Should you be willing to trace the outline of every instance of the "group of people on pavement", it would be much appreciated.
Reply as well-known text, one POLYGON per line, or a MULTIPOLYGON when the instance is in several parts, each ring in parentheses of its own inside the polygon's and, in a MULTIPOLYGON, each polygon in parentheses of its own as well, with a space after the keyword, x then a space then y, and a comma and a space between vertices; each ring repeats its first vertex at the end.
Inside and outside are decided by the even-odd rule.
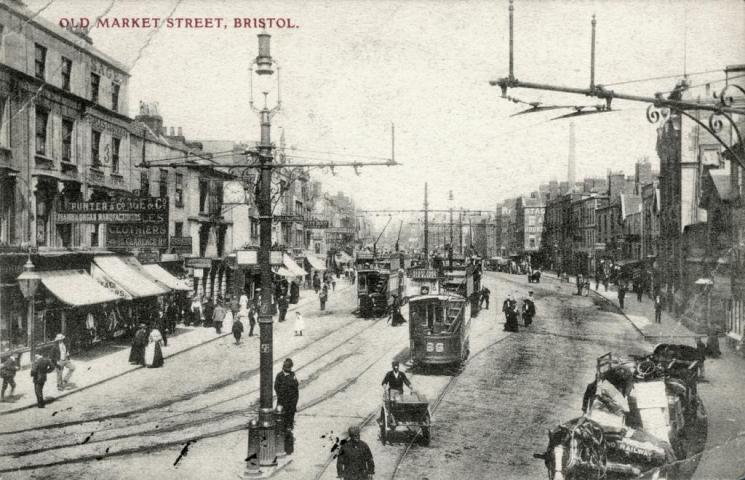
POLYGON ((509 294, 506 300, 504 301, 502 310, 505 316, 504 331, 519 332, 519 319, 522 315, 523 322, 525 327, 529 327, 532 323, 533 318, 536 314, 536 310, 533 295, 534 291, 530 290, 527 298, 523 299, 521 307, 518 310, 518 304, 514 294, 509 294))
POLYGON ((149 368, 161 368, 164 364, 164 359, 162 351, 162 347, 164 342, 164 336, 158 328, 148 328, 144 323, 139 325, 137 330, 134 335, 129 358, 129 363, 145 366, 149 368))

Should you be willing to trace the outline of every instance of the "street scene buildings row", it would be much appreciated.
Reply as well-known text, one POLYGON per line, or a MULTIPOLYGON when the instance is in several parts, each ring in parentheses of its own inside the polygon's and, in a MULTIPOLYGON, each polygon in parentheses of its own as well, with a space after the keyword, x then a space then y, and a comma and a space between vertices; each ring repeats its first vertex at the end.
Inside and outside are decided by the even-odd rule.
MULTIPOLYGON (((530 194, 503 201, 497 206, 493 224, 495 243, 482 254, 529 262, 533 266, 573 275, 595 278, 607 276, 609 267, 620 269, 624 278, 642 283, 647 293, 660 292, 668 308, 691 327, 703 331, 709 326, 727 334, 736 342, 742 342, 745 331, 745 205, 745 171, 711 135, 690 118, 673 113, 662 120, 657 131, 657 159, 641 159, 636 163, 633 175, 610 171, 605 178, 587 178, 577 182, 574 177, 573 128, 570 126, 569 174, 566 182, 551 181, 530 194)), ((732 65, 724 69, 728 82, 741 82, 745 65, 732 65)), ((690 98, 688 83, 684 79, 672 93, 678 98, 690 98)), ((731 131, 725 128, 720 136, 725 143, 741 149, 731 131)), ((702 98, 711 98, 709 91, 702 98)))
MULTIPOLYGON (((91 296, 84 298, 54 288, 49 271, 67 271, 69 288, 89 284, 86 275, 98 272, 96 265, 116 263, 99 259, 109 256, 121 258, 135 284, 146 264, 157 264, 167 272, 164 282, 179 280, 176 288, 139 293, 120 287, 117 297, 146 305, 167 290, 214 299, 255 292, 253 282, 258 282, 258 268, 238 262, 235 252, 259 248, 258 212, 254 202, 257 171, 220 166, 251 162, 246 152, 255 146, 231 141, 190 141, 181 127, 166 127, 156 102, 140 102, 138 112, 129 113, 129 68, 95 48, 86 31, 65 30, 35 15, 20 2, 0 3, 0 285, 0 355, 24 353, 51 340, 57 333, 65 332, 75 349, 101 337, 104 323, 116 324, 119 316, 129 316, 91 296), (168 199, 158 223, 143 225, 90 221, 94 213, 70 212, 70 208, 112 208, 123 199, 168 199), (41 274, 43 287, 35 297, 35 321, 29 321, 25 300, 16 280, 29 258, 41 274), (222 194, 230 184, 232 199, 226 202, 222 194)), ((275 221, 272 233, 273 249, 283 252, 274 270, 302 286, 309 284, 312 273, 334 266, 337 256, 352 254, 359 228, 353 200, 342 193, 330 194, 302 168, 294 168, 284 153, 284 133, 274 159, 289 166, 275 171, 273 188, 275 221)), ((118 291, 115 279, 103 274, 95 280, 118 291)))

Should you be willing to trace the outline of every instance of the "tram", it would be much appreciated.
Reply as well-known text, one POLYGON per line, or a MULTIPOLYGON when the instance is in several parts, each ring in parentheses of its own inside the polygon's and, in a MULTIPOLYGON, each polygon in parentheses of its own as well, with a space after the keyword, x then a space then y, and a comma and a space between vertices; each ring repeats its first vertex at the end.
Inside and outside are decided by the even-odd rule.
POLYGON ((480 310, 481 273, 481 269, 480 265, 455 265, 452 267, 445 267, 444 272, 445 278, 442 284, 444 290, 457 294, 467 299, 470 304, 470 312, 471 316, 477 316, 480 310))
MULTIPOLYGON (((409 297, 409 325, 411 358, 414 366, 433 366, 462 365, 469 353, 469 338, 471 322, 471 306, 469 301, 461 295, 447 292, 440 293, 436 292, 409 297)), ((429 292, 429 287, 422 287, 422 293, 429 292)))
POLYGON ((365 318, 382 315, 388 312, 394 301, 394 297, 403 298, 405 287, 403 270, 399 269, 400 260, 399 256, 387 258, 375 258, 359 253, 356 261, 357 267, 357 285, 358 311, 361 316, 365 318))

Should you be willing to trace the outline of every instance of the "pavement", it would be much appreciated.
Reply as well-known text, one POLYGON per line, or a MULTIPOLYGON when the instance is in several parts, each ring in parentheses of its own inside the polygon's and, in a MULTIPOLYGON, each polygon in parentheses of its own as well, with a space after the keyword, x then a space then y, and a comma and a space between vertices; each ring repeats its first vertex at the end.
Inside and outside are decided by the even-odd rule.
MULTIPOLYGON (((745 409, 741 400, 745 397, 745 376, 741 375, 745 367, 745 359, 725 341, 720 341, 721 357, 716 359, 707 358, 705 364, 705 373, 706 379, 699 384, 698 392, 704 403, 708 417, 708 432, 706 446, 692 480, 723 479, 745 479, 745 409)), ((633 292, 626 295, 622 311, 618 305, 617 292, 612 284, 606 292, 602 284, 597 291, 591 281, 591 291, 612 303, 629 321, 649 343, 680 343, 695 346, 695 339, 703 336, 688 329, 674 316, 663 310, 660 324, 654 322, 654 304, 645 294, 640 303, 633 292)), ((553 281, 559 281, 554 274, 546 275, 553 281)), ((576 278, 570 277, 570 284, 575 285, 576 278)))
MULTIPOLYGON (((108 343, 83 354, 71 357, 76 369, 67 387, 61 391, 56 390, 56 373, 50 374, 44 389, 45 401, 48 403, 60 398, 88 389, 145 367, 129 364, 130 344, 108 343)), ((221 334, 216 334, 214 327, 187 327, 179 325, 176 332, 168 337, 168 345, 162 348, 164 359, 178 355, 232 334, 229 325, 225 325, 221 334)), ((17 372, 15 379, 17 386, 13 395, 9 395, 10 389, 8 388, 4 402, 0 402, 0 416, 9 414, 30 408, 36 408, 36 399, 32 382, 29 373, 30 369, 26 367, 17 372)), ((317 297, 313 290, 301 290, 301 298, 298 303, 290 306, 287 312, 292 312, 315 302, 317 306, 317 297)), ((342 280, 337 283, 337 293, 355 287, 342 280)), ((287 322, 294 322, 293 318, 288 313, 287 322)), ((259 332, 256 326, 255 335, 259 332)), ((248 334, 245 329, 244 338, 248 334)))

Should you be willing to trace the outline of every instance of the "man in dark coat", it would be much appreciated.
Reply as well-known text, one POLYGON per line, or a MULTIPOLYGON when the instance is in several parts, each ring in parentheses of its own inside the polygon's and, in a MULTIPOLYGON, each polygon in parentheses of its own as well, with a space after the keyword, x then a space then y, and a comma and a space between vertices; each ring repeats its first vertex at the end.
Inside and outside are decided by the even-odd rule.
POLYGON ((505 315, 505 320, 504 331, 518 332, 518 321, 517 317, 518 313, 517 308, 517 302, 513 299, 512 295, 508 295, 508 297, 503 304, 503 311, 505 315))
POLYGON ((624 282, 620 282, 618 288, 618 297, 619 305, 620 309, 624 310, 624 301, 626 293, 626 288, 627 288, 624 282))
POLYGON ((129 358, 129 362, 134 364, 145 365, 145 350, 148 343, 148 333, 144 324, 140 324, 134 335, 131 350, 129 358))
POLYGON ((204 316, 204 321, 203 326, 207 327, 214 325, 213 321, 214 308, 215 308, 211 298, 208 298, 204 304, 202 309, 204 316))
POLYGON ((346 480, 368 480, 375 474, 375 467, 373 457, 369 447, 365 442, 360 439, 360 428, 356 426, 351 426, 348 431, 350 439, 342 443, 337 459, 337 477, 346 480))
POLYGON ((485 286, 481 289, 481 294, 480 305, 483 305, 484 301, 486 305, 485 309, 489 309, 490 294, 490 290, 485 286))
POLYGON ((278 322, 284 322, 285 320, 289 305, 286 295, 283 295, 278 298, 278 305, 279 315, 278 322))
POLYGON ((294 418, 299 396, 299 383, 295 375, 292 371, 293 361, 289 358, 284 361, 282 370, 276 375, 275 379, 274 388, 277 395, 277 405, 282 406, 284 413, 284 423, 286 431, 291 431, 294 426, 294 418))
POLYGON ((399 371, 400 366, 398 361, 392 361, 392 370, 387 372, 381 384, 384 388, 388 388, 392 393, 396 391, 399 396, 403 395, 404 385, 406 385, 410 390, 414 390, 411 383, 404 372, 399 371))
POLYGON ((16 384, 14 379, 17 371, 19 370, 18 364, 13 356, 9 355, 0 367, 0 376, 2 379, 2 389, 0 397, 0 401, 5 401, 5 393, 8 386, 11 387, 10 395, 12 396, 16 388, 16 384))
POLYGON ((56 368, 52 361, 44 356, 37 354, 31 368, 30 374, 33 379, 34 387, 37 400, 37 404, 38 408, 44 408, 45 404, 43 394, 43 388, 47 378, 47 374, 53 372, 56 368))
POLYGON ((529 293, 529 297, 523 301, 522 310, 522 314, 525 328, 526 327, 530 326, 533 318, 536 312, 533 297, 533 293, 531 290, 529 293))
POLYGON ((313 288, 317 295, 321 287, 321 281, 319 277, 318 272, 315 272, 313 278, 312 282, 313 288))

